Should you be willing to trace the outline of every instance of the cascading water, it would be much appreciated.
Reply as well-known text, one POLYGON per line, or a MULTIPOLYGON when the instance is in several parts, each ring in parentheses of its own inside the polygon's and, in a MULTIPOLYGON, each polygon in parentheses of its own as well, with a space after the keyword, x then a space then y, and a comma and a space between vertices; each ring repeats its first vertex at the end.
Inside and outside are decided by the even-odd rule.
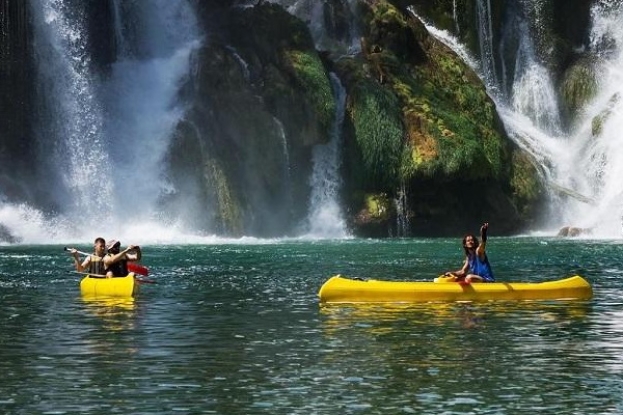
POLYGON ((57 0, 32 0, 31 5, 35 22, 35 38, 38 45, 38 82, 40 94, 45 101, 44 109, 46 116, 40 120, 38 128, 39 142, 45 143, 46 152, 53 158, 52 164, 61 171, 65 186, 69 189, 69 202, 65 207, 69 216, 79 216, 88 220, 98 217, 106 219, 106 214, 95 201, 109 200, 113 192, 112 183, 102 179, 110 175, 111 167, 102 128, 104 121, 102 107, 98 100, 87 43, 88 35, 85 23, 84 10, 70 8, 65 2, 57 0))
MULTIPOLYGON (((545 63, 535 57, 533 36, 537 35, 543 23, 540 19, 543 2, 521 1, 517 2, 522 12, 517 15, 517 24, 506 28, 513 31, 509 36, 516 38, 519 33, 519 44, 516 57, 512 94, 507 98, 491 91, 510 136, 522 147, 533 155, 538 162, 552 192, 552 212, 557 212, 549 218, 549 225, 554 231, 565 225, 588 229, 597 237, 621 237, 623 210, 623 143, 619 133, 623 127, 623 104, 620 98, 623 93, 623 57, 621 52, 623 45, 623 6, 620 2, 602 2, 595 5, 592 12, 592 33, 589 53, 600 63, 595 69, 599 79, 599 92, 593 102, 584 109, 584 115, 568 135, 562 132, 559 106, 552 80, 545 63), (601 125, 600 132, 592 134, 596 123, 601 125), (563 193, 563 198, 555 193, 563 193)), ((482 28, 486 36, 488 25, 482 28)), ((492 80, 486 79, 485 84, 491 84, 492 80)))
MULTIPOLYGON (((311 191, 308 217, 302 231, 304 237, 315 238, 342 238, 348 236, 345 222, 339 202, 341 179, 339 170, 341 162, 340 148, 341 144, 341 130, 344 117, 346 92, 335 74, 330 74, 331 81, 336 101, 336 116, 332 130, 330 140, 327 144, 314 146, 312 157, 313 171, 310 179, 311 191)), ((313 0, 273 0, 280 4, 292 14, 307 22, 317 50, 329 50, 335 53, 358 53, 360 48, 353 11, 355 2, 351 0, 336 2, 320 2, 313 0), (341 21, 336 21, 336 15, 347 17, 341 21)))
MULTIPOLYGON (((549 224, 553 232, 563 226, 571 226, 590 230, 593 237, 621 237, 621 223, 623 212, 623 151, 623 144, 619 132, 623 126, 622 107, 618 98, 623 92, 623 86, 621 48, 623 44, 623 4, 606 2, 594 5, 592 15, 592 34, 588 52, 600 63, 594 68, 599 78, 599 92, 593 102, 583 109, 583 115, 568 134, 561 133, 559 107, 551 78, 544 65, 531 58, 534 54, 529 38, 523 33, 518 59, 525 57, 529 58, 518 62, 513 90, 512 109, 503 108, 500 112, 510 135, 523 147, 533 154, 539 162, 552 191, 552 212, 556 213, 549 218, 549 224), (596 120, 601 126, 601 132, 593 134, 596 120)), ((532 10, 533 19, 538 19, 539 14, 532 10)))
POLYGON ((173 129, 184 112, 184 104, 177 99, 181 82, 190 72, 190 55, 199 45, 200 34, 193 10, 187 2, 154 1, 149 3, 130 3, 117 0, 114 4, 120 18, 116 23, 117 44, 120 45, 117 61, 113 64, 111 78, 104 84, 106 105, 108 112, 105 128, 110 141, 110 154, 114 163, 115 201, 114 207, 117 217, 133 217, 131 212, 140 211, 143 220, 157 213, 157 200, 166 186, 162 176, 162 160, 168 146, 173 129))
MULTIPOLYGON (((476 63, 454 37, 425 23, 429 32, 457 52, 481 77, 497 107, 499 113, 509 135, 518 145, 531 154, 538 163, 546 181, 550 184, 550 189, 558 191, 562 190, 567 196, 574 196, 569 202, 569 198, 559 198, 554 191, 551 198, 553 204, 568 203, 580 203, 578 198, 585 202, 589 199, 571 189, 575 187, 564 181, 561 166, 571 163, 572 158, 569 140, 562 136, 559 105, 556 98, 555 89, 546 64, 536 56, 533 37, 541 26, 530 19, 540 20, 542 3, 534 4, 529 1, 520 0, 516 4, 512 22, 508 22, 500 47, 502 54, 508 53, 514 42, 514 71, 509 78, 505 65, 501 77, 495 74, 494 54, 489 52, 490 31, 491 23, 483 18, 479 20, 479 32, 481 49, 481 61, 476 63)), ((550 214, 549 225, 553 229, 557 229, 570 218, 568 214, 565 218, 550 214)), ((491 17, 485 11, 490 10, 488 0, 481 0, 478 7, 479 15, 491 17)), ((552 211, 560 212, 564 207, 553 206, 552 211)))
POLYGON ((336 102, 336 115, 332 129, 329 143, 315 146, 313 150, 313 170, 310 182, 312 189, 310 200, 310 209, 308 217, 307 236, 314 238, 342 238, 347 236, 346 226, 339 203, 339 194, 341 179, 339 171, 341 156, 340 152, 341 142, 341 130, 344 118, 346 93, 337 76, 334 73, 330 74, 336 102))
MULTIPOLYGON (((185 110, 177 98, 183 79, 190 71, 190 55, 201 42, 201 36, 193 9, 189 1, 156 0, 149 2, 125 2, 118 0, 112 2, 112 16, 117 55, 109 71, 103 70, 94 62, 87 15, 88 6, 68 0, 29 0, 33 18, 33 36, 37 68, 37 95, 41 102, 36 127, 41 156, 62 179, 49 191, 58 194, 61 201, 53 217, 29 206, 0 206, 0 221, 16 239, 22 242, 89 240, 98 235, 122 238, 126 235, 152 240, 158 238, 157 200, 166 184, 162 176, 162 160, 173 129, 185 110), (143 227, 138 232, 132 223, 143 227)), ((104 39, 95 39, 99 45, 104 39)))
POLYGON ((330 50, 336 53, 350 54, 359 52, 361 47, 354 11, 358 0, 323 1, 311 0, 269 0, 274 3, 280 4, 292 14, 307 22, 315 43, 317 50, 330 50))
POLYGON ((623 4, 619 2, 600 2, 593 7, 591 40, 589 51, 596 59, 595 73, 598 73, 599 92, 590 105, 585 108, 584 115, 581 119, 561 157, 555 160, 557 164, 556 174, 561 183, 593 199, 594 203, 580 203, 571 199, 564 207, 564 217, 568 224, 592 229, 593 235, 608 237, 621 237, 623 216, 623 137, 621 133, 623 127, 623 4))
POLYGON ((491 10, 490 0, 479 0, 476 4, 477 17, 480 30, 479 35, 481 58, 481 66, 484 76, 484 78, 490 86, 496 85, 498 84, 497 75, 495 68, 495 63, 493 57, 493 42, 491 10))

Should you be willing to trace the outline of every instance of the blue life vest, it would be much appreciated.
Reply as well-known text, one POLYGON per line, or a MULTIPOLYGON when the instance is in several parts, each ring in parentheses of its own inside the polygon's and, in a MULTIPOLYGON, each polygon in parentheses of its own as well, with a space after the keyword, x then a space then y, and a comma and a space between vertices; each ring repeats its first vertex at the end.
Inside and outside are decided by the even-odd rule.
POLYGON ((485 253, 484 258, 482 261, 477 254, 473 254, 468 256, 469 273, 477 275, 483 278, 487 282, 494 282, 495 280, 490 264, 485 253))

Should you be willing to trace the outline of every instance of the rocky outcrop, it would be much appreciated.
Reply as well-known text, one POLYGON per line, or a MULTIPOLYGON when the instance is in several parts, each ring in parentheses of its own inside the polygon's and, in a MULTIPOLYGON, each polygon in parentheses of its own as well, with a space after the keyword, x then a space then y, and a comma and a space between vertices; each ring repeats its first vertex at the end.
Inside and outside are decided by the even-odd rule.
POLYGON ((575 237, 583 235, 590 235, 593 231, 589 228, 584 228, 569 226, 563 226, 559 231, 557 235, 557 236, 562 237, 575 237))
MULTIPOLYGON (((244 8, 203 9, 203 17, 215 31, 196 58, 198 74, 186 90, 193 104, 184 122, 180 125, 169 155, 169 177, 176 189, 198 188, 202 190, 168 195, 162 200, 174 211, 185 209, 206 211, 203 227, 229 234, 284 235, 306 216, 312 146, 327 140, 336 109, 327 75, 330 70, 337 73, 347 92, 347 108, 343 131, 343 161, 344 197, 350 225, 356 235, 380 237, 397 234, 396 198, 403 197, 409 234, 426 235, 455 234, 482 220, 496 221, 499 233, 512 233, 530 221, 543 194, 536 170, 528 158, 510 142, 480 79, 454 52, 428 34, 424 26, 407 11, 383 0, 359 3, 357 11, 361 36, 361 54, 340 55, 331 50, 318 55, 306 24, 286 12, 280 5, 263 2, 244 8)), ((329 31, 344 36, 343 8, 336 5, 327 13, 329 31)))
POLYGON ((478 77, 454 52, 431 36, 417 19, 395 8, 387 2, 377 1, 363 9, 364 26, 361 55, 340 59, 334 64, 348 91, 347 157, 345 161, 345 175, 349 183, 350 210, 357 213, 353 218, 353 226, 361 235, 378 236, 396 233, 397 212, 392 203, 387 203, 382 217, 370 210, 370 202, 382 194, 389 200, 398 199, 398 192, 406 192, 407 215, 411 233, 421 235, 455 234, 484 219, 501 224, 497 229, 503 233, 510 233, 525 225, 541 201, 542 190, 537 171, 528 159, 508 138, 497 115, 495 106, 478 77))
POLYGON ((196 58, 196 76, 185 90, 191 107, 184 122, 179 126, 175 141, 171 144, 169 178, 177 189, 196 188, 199 192, 181 192, 166 196, 164 201, 173 212, 183 209, 204 210, 204 229, 232 235, 280 236, 292 231, 306 214, 309 191, 308 179, 311 173, 311 152, 313 145, 327 141, 336 110, 328 74, 319 57, 306 26, 277 5, 264 3, 254 7, 221 9, 217 16, 205 17, 219 21, 220 31, 201 50, 196 58), (189 156, 197 160, 189 164, 189 156), (189 201, 188 194, 197 195, 189 201))
POLYGON ((0 194, 8 200, 21 201, 32 197, 27 188, 28 179, 33 179, 33 167, 31 161, 36 157, 34 141, 28 138, 33 136, 31 114, 33 110, 33 99, 34 89, 31 82, 33 67, 31 55, 32 50, 30 18, 30 10, 27 2, 16 0, 0 0, 0 13, 1 19, 0 38, 0 112, 2 119, 2 128, 0 132, 0 194))

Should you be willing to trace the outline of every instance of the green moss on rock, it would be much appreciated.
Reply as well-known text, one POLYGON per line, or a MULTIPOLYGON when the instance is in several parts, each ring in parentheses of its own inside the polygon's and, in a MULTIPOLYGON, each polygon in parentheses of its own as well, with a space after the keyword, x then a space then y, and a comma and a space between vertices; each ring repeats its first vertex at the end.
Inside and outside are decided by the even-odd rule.
POLYGON ((400 112, 399 102, 392 93, 370 82, 363 82, 352 93, 349 111, 353 122, 356 138, 361 154, 366 180, 373 186, 388 187, 397 180, 403 144, 403 127, 399 116, 400 112))
POLYGON ((534 217, 535 214, 534 209, 543 195, 543 185, 539 178, 540 177, 532 159, 525 152, 519 151, 514 151, 512 161, 512 171, 510 183, 513 193, 513 201, 521 216, 525 218, 534 217))
POLYGON ((581 108, 593 98, 597 92, 598 84, 592 62, 586 59, 577 62, 565 72, 560 86, 561 96, 568 113, 573 118, 581 108))
POLYGON ((336 107, 327 73, 321 61, 318 56, 314 51, 304 50, 289 50, 284 53, 294 70, 295 77, 305 94, 310 100, 324 131, 329 131, 333 121, 336 107))

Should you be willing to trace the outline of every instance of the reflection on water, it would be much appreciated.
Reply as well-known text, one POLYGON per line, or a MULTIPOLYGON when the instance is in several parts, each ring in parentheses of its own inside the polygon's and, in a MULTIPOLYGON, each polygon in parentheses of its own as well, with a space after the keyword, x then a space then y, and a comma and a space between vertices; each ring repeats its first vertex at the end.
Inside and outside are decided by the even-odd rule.
POLYGON ((486 322, 486 318, 493 316, 497 319, 504 317, 514 321, 525 319, 533 319, 559 323, 564 325, 585 319, 591 308, 590 301, 548 302, 541 301, 501 302, 484 303, 456 302, 441 302, 402 304, 359 304, 339 305, 323 304, 320 308, 321 315, 325 317, 323 321, 328 330, 365 325, 365 321, 374 321, 376 325, 382 323, 385 328, 392 326, 384 323, 398 323, 399 327, 406 322, 414 326, 427 325, 442 326, 448 324, 458 324, 464 328, 475 328, 486 322))
MULTIPOLYGON (((591 319, 591 302, 548 303, 538 302, 492 303, 487 304, 455 303, 435 303, 392 306, 360 305, 344 307, 326 306, 321 308, 323 336, 331 348, 325 356, 324 364, 358 379, 358 383, 376 384, 379 377, 383 379, 383 384, 395 384, 398 390, 413 390, 412 399, 404 399, 404 407, 417 412, 440 413, 452 408, 453 413, 472 413, 476 408, 483 413, 528 413, 530 408, 555 406, 560 409, 592 399, 590 390, 584 388, 594 380, 596 364, 581 345, 594 329, 591 319), (547 396, 548 390, 568 397, 566 403, 554 402, 552 396, 547 396), (554 379, 556 386, 542 384, 542 379, 554 379)), ((379 396, 374 408, 383 406, 383 398, 379 396)), ((373 392, 367 395, 368 402, 375 399, 373 392)))
POLYGON ((81 296, 81 299, 85 306, 85 308, 88 313, 101 319, 105 329, 114 331, 119 330, 129 330, 135 327, 136 311, 137 306, 135 299, 131 297, 124 298, 81 296))

